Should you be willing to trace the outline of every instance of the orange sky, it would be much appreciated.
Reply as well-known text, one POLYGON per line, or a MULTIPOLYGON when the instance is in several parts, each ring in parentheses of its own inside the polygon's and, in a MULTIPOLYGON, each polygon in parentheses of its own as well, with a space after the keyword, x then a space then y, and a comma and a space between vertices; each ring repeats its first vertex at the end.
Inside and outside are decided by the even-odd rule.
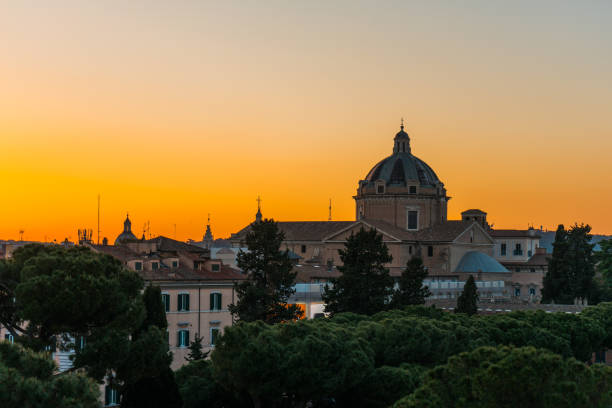
POLYGON ((450 219, 469 207, 484 209, 497 228, 524 228, 530 224, 554 229, 557 223, 589 222, 597 233, 612 233, 612 27, 612 3, 603 0, 584 3, 569 1, 516 2, 480 1, 463 8, 453 2, 356 1, 268 2, 185 2, 143 1, 88 4, 78 1, 3 4, 0 18, 0 173, 2 184, 0 239, 17 239, 21 228, 27 240, 76 239, 77 228, 96 228, 96 196, 102 194, 102 235, 114 240, 128 211, 137 236, 148 219, 153 233, 180 238, 202 239, 207 213, 211 213, 214 236, 225 237, 254 219, 257 195, 261 195, 264 216, 282 220, 327 220, 328 198, 333 199, 333 219, 354 219, 353 195, 359 181, 377 161, 390 154, 401 116, 412 139, 413 153, 431 165, 448 189, 450 219))

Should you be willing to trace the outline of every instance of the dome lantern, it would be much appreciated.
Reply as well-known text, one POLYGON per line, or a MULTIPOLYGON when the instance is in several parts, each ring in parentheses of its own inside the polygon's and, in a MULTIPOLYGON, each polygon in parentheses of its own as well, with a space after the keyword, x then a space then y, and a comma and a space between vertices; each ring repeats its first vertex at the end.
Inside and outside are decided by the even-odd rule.
POLYGON ((394 140, 394 145, 393 152, 394 154, 401 153, 406 153, 411 154, 410 139, 408 135, 404 130, 403 117, 402 119, 400 129, 400 131, 395 135, 394 140))

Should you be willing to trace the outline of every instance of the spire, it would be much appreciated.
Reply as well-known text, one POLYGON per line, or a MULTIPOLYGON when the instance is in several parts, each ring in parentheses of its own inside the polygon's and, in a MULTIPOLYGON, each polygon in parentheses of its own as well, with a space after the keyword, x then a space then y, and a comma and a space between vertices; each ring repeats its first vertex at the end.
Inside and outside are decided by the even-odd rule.
POLYGON ((330 197, 329 202, 329 210, 328 221, 332 221, 332 202, 330 197))
POLYGON ((402 132, 404 129, 404 120, 402 116, 401 121, 401 125, 400 127, 402 132))
POLYGON ((210 222, 210 214, 208 214, 208 220, 204 237, 203 236, 204 245, 205 243, 205 248, 210 249, 212 246, 214 239, 211 231, 210 222))
POLYGON ((258 222, 262 220, 261 205, 261 199, 258 195, 257 201, 258 205, 258 210, 256 214, 255 221, 258 222))

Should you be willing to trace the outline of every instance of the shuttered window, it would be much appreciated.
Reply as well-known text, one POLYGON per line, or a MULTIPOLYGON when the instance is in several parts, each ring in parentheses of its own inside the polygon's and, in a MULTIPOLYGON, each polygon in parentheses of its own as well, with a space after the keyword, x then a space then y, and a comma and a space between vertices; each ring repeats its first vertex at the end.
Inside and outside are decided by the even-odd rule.
POLYGON ((189 311, 189 294, 179 294, 178 297, 178 301, 177 310, 180 311, 189 311))
POLYGON ((187 330, 179 330, 177 333, 177 347, 188 347, 189 345, 189 331, 187 330))
POLYGON ((211 328, 210 333, 211 338, 210 341, 210 345, 213 346, 216 344, 219 335, 220 329, 218 328, 211 328))
POLYGON ((165 312, 169 312, 170 310, 170 295, 168 294, 162 294, 162 303, 164 304, 164 308, 165 312))
POLYGON ((221 310, 222 306, 222 294, 220 293, 211 293, 210 296, 210 310, 221 310))

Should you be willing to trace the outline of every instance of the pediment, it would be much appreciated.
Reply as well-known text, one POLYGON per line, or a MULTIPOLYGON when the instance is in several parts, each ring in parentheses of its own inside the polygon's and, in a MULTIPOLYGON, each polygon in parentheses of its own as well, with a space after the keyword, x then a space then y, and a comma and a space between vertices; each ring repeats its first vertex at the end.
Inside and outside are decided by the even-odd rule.
POLYGON ((323 242, 345 242, 351 234, 356 234, 362 228, 367 229, 376 229, 378 233, 383 236, 383 242, 401 242, 401 240, 387 232, 382 229, 376 227, 367 223, 367 222, 360 220, 349 226, 331 234, 323 239, 323 242))
POLYGON ((495 243, 494 239, 480 226, 481 225, 475 222, 470 225, 460 234, 453 240, 454 243, 473 244, 485 244, 489 245, 495 243))

